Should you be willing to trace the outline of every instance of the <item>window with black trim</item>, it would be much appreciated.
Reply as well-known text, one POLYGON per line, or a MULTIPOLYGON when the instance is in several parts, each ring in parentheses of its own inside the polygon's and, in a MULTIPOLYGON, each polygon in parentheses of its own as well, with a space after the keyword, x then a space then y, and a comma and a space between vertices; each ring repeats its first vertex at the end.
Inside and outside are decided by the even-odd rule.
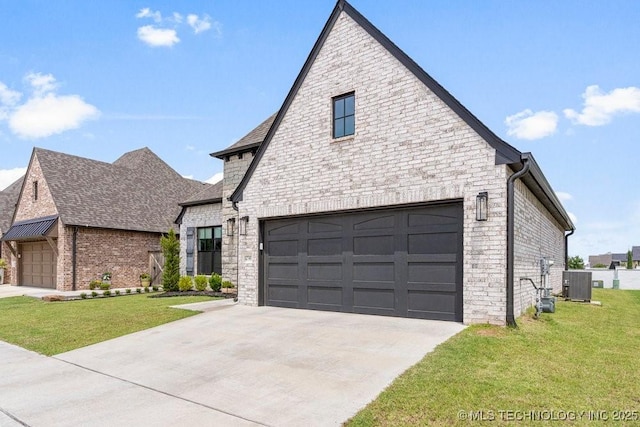
POLYGON ((197 233, 198 242, 197 267, 197 274, 202 274, 209 275, 212 273, 216 273, 221 274, 221 257, 222 235, 222 226, 215 226, 213 227, 208 227, 198 228, 197 233))
POLYGON ((33 200, 36 201, 38 200, 38 181, 33 181, 33 200))
POLYGON ((355 132, 355 93, 350 93, 348 94, 342 95, 333 99, 333 138, 340 138, 346 136, 353 135, 355 132))

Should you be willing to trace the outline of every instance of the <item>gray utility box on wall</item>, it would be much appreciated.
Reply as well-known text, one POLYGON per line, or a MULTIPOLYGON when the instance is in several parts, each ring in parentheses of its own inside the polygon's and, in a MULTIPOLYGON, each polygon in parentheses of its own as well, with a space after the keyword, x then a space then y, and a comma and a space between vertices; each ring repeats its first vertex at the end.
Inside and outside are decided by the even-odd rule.
POLYGON ((563 289, 566 289, 565 297, 574 300, 590 301, 592 294, 592 273, 590 272, 570 270, 568 271, 563 271, 563 289))

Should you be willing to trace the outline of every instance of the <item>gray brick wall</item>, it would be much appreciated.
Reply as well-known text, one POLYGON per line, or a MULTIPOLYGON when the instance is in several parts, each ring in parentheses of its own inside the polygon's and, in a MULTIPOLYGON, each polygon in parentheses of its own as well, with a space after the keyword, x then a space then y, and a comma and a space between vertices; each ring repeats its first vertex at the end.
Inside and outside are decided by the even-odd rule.
POLYGON ((234 210, 232 204, 228 199, 235 190, 242 179, 253 158, 252 152, 242 153, 242 159, 237 155, 230 156, 229 160, 224 162, 223 202, 222 200, 223 232, 222 275, 224 280, 228 280, 236 284, 238 280, 237 251, 238 240, 238 212, 234 210), (234 217, 236 220, 233 236, 227 236, 227 220, 234 217))
MULTIPOLYGON (((214 203, 205 205, 188 207, 182 219, 182 223, 179 228, 180 238, 180 275, 186 275, 186 249, 187 227, 206 227, 222 225, 222 203, 214 203)), ((194 266, 197 266, 197 249, 194 253, 194 266)))
POLYGON ((307 76, 244 192, 244 200, 239 203, 240 215, 250 216, 247 235, 240 238, 239 300, 245 304, 256 305, 258 301, 258 220, 279 216, 324 212, 431 201, 463 199, 464 205, 464 323, 490 322, 500 324, 504 322, 506 266, 506 189, 507 167, 494 165, 495 151, 381 46, 347 16, 342 13, 307 76), (331 138, 332 97, 355 90, 356 102, 356 134, 336 141, 331 138), (475 197, 480 190, 489 192, 489 221, 475 221, 475 197))
POLYGON ((561 291, 562 283, 562 272, 564 268, 564 230, 535 196, 521 181, 517 181, 515 187, 515 207, 514 211, 515 219, 514 254, 514 313, 517 317, 528 307, 535 303, 535 290, 529 282, 520 282, 519 277, 529 277, 539 286, 541 282, 539 261, 543 256, 554 261, 554 265, 551 269, 550 280, 555 292, 561 291))

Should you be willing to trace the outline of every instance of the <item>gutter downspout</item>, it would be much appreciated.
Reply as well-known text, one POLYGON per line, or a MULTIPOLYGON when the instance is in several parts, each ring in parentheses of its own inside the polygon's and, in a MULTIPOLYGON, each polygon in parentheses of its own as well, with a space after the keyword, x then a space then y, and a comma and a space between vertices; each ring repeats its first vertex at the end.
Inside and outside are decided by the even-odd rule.
POLYGON ((507 181, 507 272, 506 307, 506 322, 507 326, 517 327, 514 314, 514 238, 515 230, 514 219, 515 215, 514 196, 514 184, 517 179, 528 173, 530 166, 529 157, 521 157, 523 168, 509 177, 507 181))
POLYGON ((566 271, 569 269, 568 264, 569 260, 568 247, 568 238, 575 233, 575 229, 574 229, 564 236, 565 256, 565 266, 564 270, 566 271))
POLYGON ((239 293, 239 246, 240 234, 239 232, 240 226, 239 209, 236 202, 232 200, 232 207, 237 213, 237 218, 236 222, 238 227, 238 231, 236 239, 236 280, 237 294, 234 302, 238 303, 239 293))
POLYGON ((76 225, 73 229, 72 240, 72 290, 75 291, 77 282, 77 238, 78 228, 76 225))

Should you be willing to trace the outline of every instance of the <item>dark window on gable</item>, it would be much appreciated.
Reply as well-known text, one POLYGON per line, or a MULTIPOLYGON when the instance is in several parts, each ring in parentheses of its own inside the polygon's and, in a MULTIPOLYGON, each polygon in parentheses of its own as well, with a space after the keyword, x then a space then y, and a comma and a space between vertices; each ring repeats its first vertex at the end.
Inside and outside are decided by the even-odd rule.
POLYGON ((344 95, 340 96, 333 99, 333 137, 338 138, 355 134, 355 94, 352 93, 344 95))
POLYGON ((33 198, 36 202, 38 199, 38 181, 33 181, 33 198))

